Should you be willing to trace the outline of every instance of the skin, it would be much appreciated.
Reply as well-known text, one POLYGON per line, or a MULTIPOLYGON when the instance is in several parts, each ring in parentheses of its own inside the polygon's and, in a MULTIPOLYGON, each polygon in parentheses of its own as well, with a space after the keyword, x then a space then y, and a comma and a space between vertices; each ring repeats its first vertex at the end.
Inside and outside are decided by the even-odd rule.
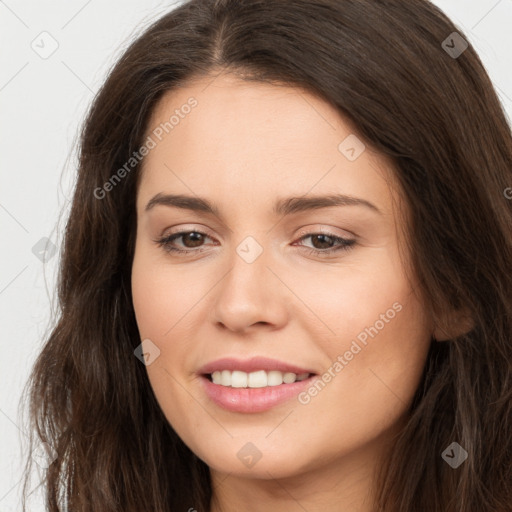
POLYGON ((397 206, 406 211, 389 162, 368 148, 354 161, 349 161, 337 147, 355 129, 326 102, 298 88, 246 82, 228 74, 201 78, 180 89, 167 92, 152 113, 148 134, 193 96, 199 103, 144 157, 143 172, 137 197, 137 239, 132 271, 133 301, 141 339, 149 338, 161 352, 146 368, 151 386, 166 417, 183 441, 210 467, 214 493, 211 511, 371 511, 372 475, 404 421, 424 367, 431 335, 441 338, 427 315, 415 281, 407 277, 408 255, 400 253, 400 216, 397 206), (229 413, 209 400, 203 391, 197 371, 203 364, 228 355, 245 359, 257 354, 286 361, 324 373, 367 326, 373 326, 395 302, 403 307, 305 406, 295 398, 262 413, 229 413), (342 193, 371 201, 382 214, 360 205, 330 207, 277 217, 271 211, 277 198, 342 193), (205 197, 219 207, 219 217, 159 204, 145 212, 147 202, 159 192, 205 197), (187 255, 168 253, 153 240, 166 234, 189 230, 208 233, 201 241, 185 236, 173 241, 174 246, 191 252, 187 255), (308 249, 326 250, 337 243, 303 235, 323 232, 356 240, 354 247, 324 256, 307 253, 308 249), (236 253, 236 247, 249 235, 261 245, 263 253, 250 265, 236 253), (249 441, 261 451, 261 459, 249 469, 236 454, 249 441))

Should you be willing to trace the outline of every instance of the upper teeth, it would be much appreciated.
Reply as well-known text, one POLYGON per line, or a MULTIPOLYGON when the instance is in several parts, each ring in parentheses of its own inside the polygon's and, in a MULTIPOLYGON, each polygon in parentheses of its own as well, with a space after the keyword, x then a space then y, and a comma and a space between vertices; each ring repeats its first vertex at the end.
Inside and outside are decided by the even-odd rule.
POLYGON ((310 373, 303 373, 298 375, 294 373, 285 373, 278 371, 266 371, 262 370, 249 373, 241 371, 234 371, 224 370, 222 371, 216 371, 212 373, 212 380, 214 384, 239 388, 255 388, 281 385, 283 382, 287 384, 306 379, 310 373))

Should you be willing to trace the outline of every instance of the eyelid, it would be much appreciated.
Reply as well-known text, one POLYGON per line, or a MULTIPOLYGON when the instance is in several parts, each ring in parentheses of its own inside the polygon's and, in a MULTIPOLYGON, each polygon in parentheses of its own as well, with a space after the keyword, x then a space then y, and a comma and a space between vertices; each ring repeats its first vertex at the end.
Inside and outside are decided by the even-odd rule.
POLYGON ((189 225, 185 224, 185 225, 180 224, 180 225, 165 229, 159 237, 164 237, 171 236, 178 233, 189 232, 198 232, 203 233, 212 238, 217 238, 212 235, 209 229, 201 225, 195 225, 193 224, 189 225))
POLYGON ((307 235, 316 234, 323 234, 331 236, 336 236, 342 238, 354 238, 355 240, 359 236, 350 231, 342 229, 343 233, 337 234, 333 231, 340 229, 340 228, 317 227, 314 225, 306 228, 301 228, 297 236, 300 237, 307 235))

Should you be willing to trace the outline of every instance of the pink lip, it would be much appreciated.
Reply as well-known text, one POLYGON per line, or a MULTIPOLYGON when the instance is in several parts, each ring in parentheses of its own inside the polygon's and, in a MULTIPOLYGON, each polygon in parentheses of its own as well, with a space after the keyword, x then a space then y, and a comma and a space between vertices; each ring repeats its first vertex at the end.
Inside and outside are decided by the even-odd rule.
POLYGON ((200 368, 198 372, 201 375, 210 374, 216 371, 228 370, 233 371, 237 370, 246 372, 248 373, 261 370, 272 371, 277 371, 293 373, 298 375, 304 373, 316 373, 310 369, 306 369, 290 364, 276 360, 263 357, 254 357, 247 360, 241 360, 233 358, 222 358, 209 363, 200 368))
POLYGON ((232 412, 253 413, 265 411, 286 401, 295 396, 303 389, 309 385, 316 376, 315 371, 277 360, 264 357, 254 357, 247 360, 243 360, 227 357, 210 362, 199 369, 202 384, 207 395, 211 400, 221 407, 232 412), (307 379, 290 384, 283 384, 276 386, 270 386, 262 388, 233 388, 216 384, 210 381, 208 376, 214 372, 224 370, 234 371, 238 370, 248 373, 261 370, 270 371, 280 371, 284 373, 294 373, 298 375, 306 373, 313 374, 307 379))
POLYGON ((276 386, 272 386, 261 388, 233 388, 215 384, 209 380, 206 376, 201 376, 201 382, 208 397, 219 406, 229 411, 244 413, 257 413, 267 410, 288 400, 300 393, 304 388, 311 385, 313 380, 318 376, 313 375, 302 381, 297 381, 291 384, 283 384, 276 386))

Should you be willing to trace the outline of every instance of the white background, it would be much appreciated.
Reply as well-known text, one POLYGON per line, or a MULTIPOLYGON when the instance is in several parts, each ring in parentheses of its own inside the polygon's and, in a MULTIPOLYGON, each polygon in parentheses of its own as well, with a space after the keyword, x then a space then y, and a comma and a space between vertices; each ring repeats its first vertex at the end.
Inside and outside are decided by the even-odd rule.
MULTIPOLYGON (((26 434, 18 406, 20 394, 47 330, 51 312, 55 307, 54 295, 58 252, 44 264, 31 250, 44 237, 49 238, 59 251, 76 169, 75 146, 77 130, 93 97, 111 67, 129 42, 151 22, 172 8, 176 3, 152 0, 113 0, 101 2, 97 0, 63 0, 50 2, 0 0, 0 41, 3 52, 0 70, 0 157, 1 167, 0 212, 1 240, 0 295, 2 356, 0 360, 0 512, 20 512, 22 460, 26 450, 26 434), (32 49, 31 44, 42 46, 41 37, 45 38, 45 49, 51 48, 52 40, 39 34, 46 31, 58 42, 58 49, 45 60, 32 49)), ((512 0, 435 0, 436 4, 460 27, 477 50, 486 67, 510 119, 512 110, 512 0)), ((30 511, 40 512, 44 510, 38 490, 32 497, 30 511)))

